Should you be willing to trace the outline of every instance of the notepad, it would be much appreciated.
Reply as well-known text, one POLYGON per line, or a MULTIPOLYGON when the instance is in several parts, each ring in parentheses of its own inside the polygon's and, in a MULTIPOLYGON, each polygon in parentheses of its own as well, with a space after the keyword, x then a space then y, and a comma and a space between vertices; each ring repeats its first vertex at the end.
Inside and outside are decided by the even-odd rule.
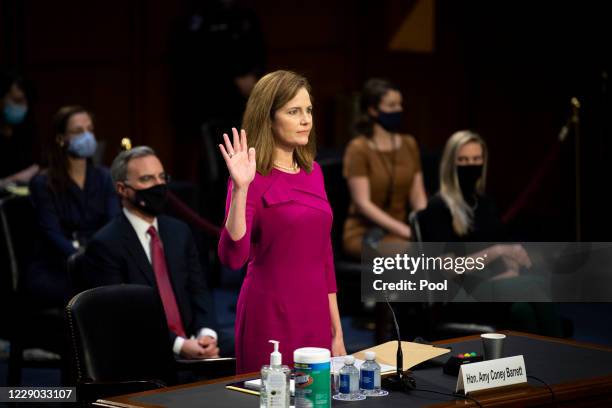
MULTIPOLYGON (((258 396, 260 395, 261 381, 260 379, 255 379, 253 380, 243 381, 232 383, 226 385, 226 389, 237 391, 249 394, 258 396)), ((291 392, 291 397, 295 396, 294 395, 294 382, 295 381, 291 380, 290 388, 291 392)), ((289 408, 296 408, 293 404, 289 408)), ((293 397, 291 401, 293 402, 293 397)))
MULTIPOLYGON (((418 364, 445 354, 449 353, 450 349, 441 348, 431 345, 402 341, 403 361, 403 369, 406 370, 411 368, 418 364)), ((365 358, 365 351, 376 351, 376 361, 380 364, 391 365, 396 362, 397 350, 397 341, 390 341, 358 352, 354 354, 355 360, 365 358)), ((381 368, 381 373, 386 373, 381 368)), ((396 366, 392 366, 394 372, 396 366)))

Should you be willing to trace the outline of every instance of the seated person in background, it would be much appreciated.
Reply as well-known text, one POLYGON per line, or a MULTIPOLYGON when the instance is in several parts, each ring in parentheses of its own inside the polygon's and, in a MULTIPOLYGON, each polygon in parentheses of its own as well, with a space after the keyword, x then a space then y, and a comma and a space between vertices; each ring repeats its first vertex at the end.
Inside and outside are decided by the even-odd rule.
POLYGON ((399 89, 384 79, 370 79, 365 83, 361 96, 361 117, 356 126, 359 135, 347 146, 344 158, 344 176, 347 180, 352 200, 347 219, 344 226, 343 243, 345 252, 353 258, 360 258, 364 241, 375 245, 380 241, 388 243, 408 243, 412 235, 407 219, 407 206, 416 211, 425 208, 427 201, 422 175, 419 151, 416 141, 412 136, 398 133, 402 120, 402 95, 399 89))
POLYGON ((119 213, 119 202, 114 192, 110 175, 107 169, 94 166, 90 161, 95 152, 97 144, 93 132, 92 115, 80 106, 68 106, 60 109, 54 117, 55 129, 54 135, 47 148, 49 167, 30 181, 31 198, 42 234, 42 241, 25 278, 25 289, 43 303, 50 306, 64 307, 72 294, 66 264, 68 257, 84 246, 93 234, 119 213))
MULTIPOLYGON (((467 130, 454 133, 447 141, 440 164, 440 191, 430 198, 427 208, 419 214, 420 226, 423 242, 497 242, 505 240, 504 231, 493 200, 484 193, 485 188, 488 157, 485 141, 477 134, 467 130)), ((512 245, 500 244, 488 249, 488 263, 502 258, 507 269, 505 274, 497 277, 517 276, 520 266, 530 266, 531 264, 526 252, 520 245, 512 245)))
POLYGON ((33 162, 33 131, 27 120, 28 101, 21 78, 9 72, 0 72, 0 190, 11 183, 27 183, 39 170, 39 166, 33 162))
POLYGON ((181 221, 161 214, 166 200, 168 178, 160 161, 153 150, 146 146, 139 146, 119 154, 113 162, 111 169, 112 178, 123 205, 123 212, 96 234, 87 247, 83 264, 83 280, 91 287, 123 283, 148 285, 157 288, 163 305, 175 354, 188 358, 211 358, 219 356, 216 332, 210 328, 214 319, 209 295, 200 264, 196 247, 189 227, 181 221))
MULTIPOLYGON (((487 145, 477 133, 465 130, 454 133, 447 141, 440 165, 440 191, 430 198, 427 208, 419 213, 418 218, 423 242, 446 242, 448 248, 458 256, 467 256, 463 243, 474 242, 478 244, 469 246, 476 252, 468 254, 475 258, 486 252, 487 273, 474 271, 453 277, 462 280, 463 288, 469 293, 487 292, 496 287, 498 294, 507 298, 516 298, 517 294, 524 290, 539 291, 538 281, 521 274, 521 268, 531 268, 531 260, 522 245, 497 243, 505 241, 506 237, 493 200, 485 194, 485 188, 488 160, 487 145)), ((553 304, 516 302, 512 303, 487 303, 483 304, 455 303, 448 312, 457 320, 470 316, 494 322, 507 328, 550 335, 561 335, 561 322, 553 304)))

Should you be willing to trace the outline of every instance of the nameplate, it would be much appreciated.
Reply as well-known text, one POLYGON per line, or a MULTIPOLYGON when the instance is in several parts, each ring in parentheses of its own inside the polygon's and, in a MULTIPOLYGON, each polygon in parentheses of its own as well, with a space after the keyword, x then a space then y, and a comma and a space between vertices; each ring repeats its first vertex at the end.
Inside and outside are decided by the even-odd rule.
POLYGON ((476 391, 523 383, 527 382, 526 370, 523 355, 516 356, 467 364, 462 365, 459 370, 456 392, 462 392, 466 394, 476 391))

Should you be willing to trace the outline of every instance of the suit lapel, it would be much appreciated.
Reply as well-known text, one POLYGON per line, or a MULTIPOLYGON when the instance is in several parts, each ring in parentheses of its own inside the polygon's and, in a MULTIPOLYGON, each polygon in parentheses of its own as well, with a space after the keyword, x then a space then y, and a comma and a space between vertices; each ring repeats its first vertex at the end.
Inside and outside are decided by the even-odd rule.
POLYGON ((175 269, 177 260, 180 259, 181 253, 181 249, 177 244, 177 240, 173 238, 173 232, 168 226, 164 217, 162 216, 157 218, 159 230, 159 234, 162 241, 166 263, 171 283, 173 287, 176 297, 178 298, 180 294, 177 289, 179 286, 179 275, 175 269))
POLYGON ((147 282, 156 288, 156 281, 152 266, 148 259, 140 241, 134 229, 124 214, 121 214, 121 225, 123 232, 123 241, 128 253, 147 282))

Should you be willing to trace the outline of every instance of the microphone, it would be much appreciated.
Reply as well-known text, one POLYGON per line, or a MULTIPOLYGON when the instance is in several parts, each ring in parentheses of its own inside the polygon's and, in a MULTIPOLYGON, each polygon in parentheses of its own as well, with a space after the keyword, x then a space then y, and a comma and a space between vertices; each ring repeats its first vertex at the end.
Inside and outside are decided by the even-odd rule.
POLYGON ((570 101, 572 114, 568 118, 566 124, 563 125, 559 133, 558 138, 559 142, 564 142, 569 133, 571 125, 576 126, 579 124, 579 112, 581 105, 579 101, 576 97, 572 97, 570 101))
POLYGON ((416 388, 416 382, 413 377, 403 371, 403 354, 399 327, 394 310, 388 298, 387 292, 385 290, 385 301, 392 314, 398 343, 396 358, 396 375, 384 378, 382 381, 384 388, 397 391, 408 391, 416 388))

